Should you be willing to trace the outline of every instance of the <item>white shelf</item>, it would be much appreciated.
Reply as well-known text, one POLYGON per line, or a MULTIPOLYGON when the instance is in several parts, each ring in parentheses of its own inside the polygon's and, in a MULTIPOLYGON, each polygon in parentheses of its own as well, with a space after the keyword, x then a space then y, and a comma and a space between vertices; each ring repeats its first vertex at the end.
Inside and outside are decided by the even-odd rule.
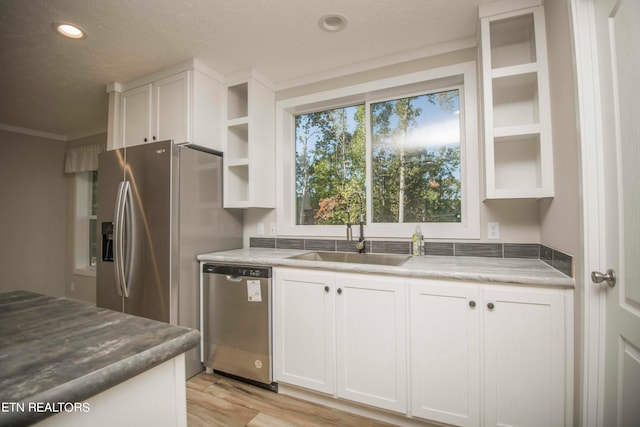
POLYGON ((486 199, 515 198, 534 198, 553 197, 553 168, 548 75, 547 70, 546 43, 543 5, 514 11, 502 10, 498 14, 481 17, 481 32, 484 98, 485 194, 486 199))
POLYGON ((228 167, 237 167, 241 166, 248 167, 249 165, 249 159, 246 157, 242 158, 239 158, 231 160, 226 161, 228 167))
POLYGON ((245 120, 244 122, 227 126, 227 148, 226 155, 228 160, 232 161, 243 158, 244 159, 248 158, 249 154, 249 129, 248 124, 245 120))
POLYGON ((523 136, 534 136, 540 134, 540 128, 539 124, 533 124, 529 125, 525 125, 507 126, 494 128, 493 133, 494 140, 499 138, 523 136))
POLYGON ((539 135, 528 135, 524 136, 511 136, 495 138, 494 143, 495 186, 496 190, 503 190, 514 189, 521 190, 542 188, 542 175, 540 157, 540 142, 539 135))
POLYGON ((537 73, 538 69, 538 63, 529 63, 527 64, 523 64, 497 68, 492 69, 492 78, 496 79, 497 78, 527 74, 537 73))
POLYGON ((275 207, 274 190, 275 186, 274 157, 275 153, 274 132, 274 93, 270 86, 254 70, 249 70, 245 75, 226 85, 225 100, 227 118, 224 133, 224 174, 225 178, 224 205, 228 208, 248 208, 252 207, 267 208, 275 207))
POLYGON ((246 118, 248 115, 248 82, 243 82, 238 84, 227 87, 227 119, 231 120, 239 118, 246 118))
POLYGON ((535 63, 537 59, 536 52, 536 43, 533 14, 525 14, 499 19, 491 20, 490 24, 491 52, 491 68, 494 69, 510 66, 531 63, 535 63))
POLYGON ((528 73, 526 74, 519 74, 492 79, 493 117, 494 115, 493 127, 500 127, 514 125, 534 124, 539 123, 539 101, 538 94, 537 73, 528 73))

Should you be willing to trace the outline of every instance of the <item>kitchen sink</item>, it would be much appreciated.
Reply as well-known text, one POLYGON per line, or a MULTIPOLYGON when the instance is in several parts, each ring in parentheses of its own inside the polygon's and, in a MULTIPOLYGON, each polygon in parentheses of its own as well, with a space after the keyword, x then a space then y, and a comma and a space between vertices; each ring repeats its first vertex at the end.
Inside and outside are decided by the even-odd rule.
POLYGON ((324 252, 318 251, 316 252, 309 252, 299 255, 288 257, 290 259, 313 261, 338 262, 347 263, 366 264, 395 266, 400 266, 410 259, 410 255, 388 254, 354 253, 346 252, 324 252))

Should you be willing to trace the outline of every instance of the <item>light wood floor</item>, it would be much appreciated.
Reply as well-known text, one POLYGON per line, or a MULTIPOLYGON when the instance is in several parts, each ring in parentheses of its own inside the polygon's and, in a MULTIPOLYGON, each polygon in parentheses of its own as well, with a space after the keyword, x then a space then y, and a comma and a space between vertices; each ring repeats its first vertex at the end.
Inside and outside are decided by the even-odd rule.
POLYGON ((369 419, 298 399, 293 397, 275 393, 219 375, 202 372, 187 381, 187 410, 189 427, 211 426, 228 427, 244 426, 255 427, 330 426, 377 427, 388 427, 388 424, 369 419))

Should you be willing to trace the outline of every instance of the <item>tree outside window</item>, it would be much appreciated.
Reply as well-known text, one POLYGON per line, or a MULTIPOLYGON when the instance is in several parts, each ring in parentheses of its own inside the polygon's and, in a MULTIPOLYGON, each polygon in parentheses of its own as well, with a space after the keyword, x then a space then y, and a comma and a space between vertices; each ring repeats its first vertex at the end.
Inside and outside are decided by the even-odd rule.
POLYGON ((314 225, 347 224, 347 199, 352 192, 365 192, 366 149, 365 136, 364 104, 295 116, 296 133, 296 225, 314 225))
POLYGON ((394 223, 461 222, 460 141, 459 94, 456 89, 441 92, 371 104, 372 150, 372 187, 373 223, 394 223))

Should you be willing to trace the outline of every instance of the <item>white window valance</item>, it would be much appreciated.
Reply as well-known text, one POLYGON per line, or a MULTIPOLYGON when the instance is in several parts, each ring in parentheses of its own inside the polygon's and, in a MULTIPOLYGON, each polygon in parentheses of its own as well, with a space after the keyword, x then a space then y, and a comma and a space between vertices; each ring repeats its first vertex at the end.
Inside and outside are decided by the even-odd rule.
POLYGON ((65 173, 76 173, 80 172, 93 171, 98 169, 98 154, 105 151, 105 144, 94 144, 92 145, 87 145, 75 147, 68 149, 66 154, 65 173))

